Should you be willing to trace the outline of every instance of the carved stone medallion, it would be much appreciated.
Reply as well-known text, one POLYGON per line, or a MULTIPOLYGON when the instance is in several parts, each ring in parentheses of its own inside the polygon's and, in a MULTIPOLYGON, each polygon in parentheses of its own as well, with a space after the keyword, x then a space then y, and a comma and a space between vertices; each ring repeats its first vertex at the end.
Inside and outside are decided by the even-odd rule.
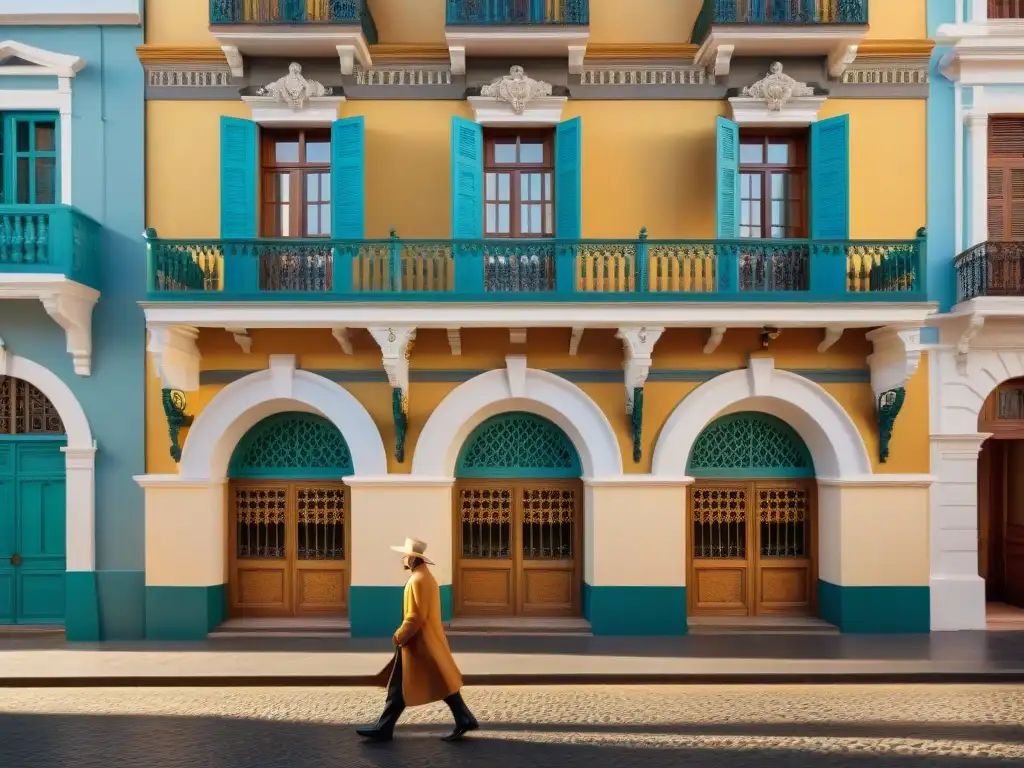
POLYGON ((520 66, 513 66, 510 70, 510 74, 499 79, 488 85, 482 87, 481 92, 482 96, 494 98, 509 103, 516 114, 522 114, 531 100, 552 95, 552 86, 548 83, 537 81, 525 75, 525 69, 520 66))
POLYGON ((783 64, 776 62, 771 65, 770 72, 765 78, 743 89, 741 96, 760 99, 765 101, 769 111, 780 111, 792 97, 801 97, 814 96, 814 89, 783 73, 783 64))
POLYGON ((309 98, 327 96, 332 95, 332 89, 324 86, 319 82, 307 80, 302 74, 302 68, 300 64, 293 62, 289 67, 289 74, 259 89, 258 95, 271 97, 295 109, 302 108, 309 98))

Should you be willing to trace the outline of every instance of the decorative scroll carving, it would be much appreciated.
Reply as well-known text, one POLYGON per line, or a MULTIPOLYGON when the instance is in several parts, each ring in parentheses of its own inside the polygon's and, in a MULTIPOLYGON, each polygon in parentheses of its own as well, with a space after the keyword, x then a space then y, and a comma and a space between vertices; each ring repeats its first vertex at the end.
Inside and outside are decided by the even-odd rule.
POLYGON ((903 386, 884 392, 879 396, 877 406, 879 425, 880 453, 879 459, 880 463, 886 463, 889 455, 889 447, 895 422, 897 417, 903 406, 907 392, 903 386))
POLYGON ((168 424, 169 436, 171 444, 170 449, 170 455, 176 463, 180 462, 182 451, 179 441, 179 435, 182 428, 186 428, 192 425, 194 417, 185 413, 186 403, 186 395, 179 390, 163 389, 162 394, 162 400, 165 414, 168 424))
POLYGON ((324 86, 320 82, 307 80, 302 74, 302 68, 300 64, 294 62, 289 65, 289 74, 261 88, 256 92, 260 96, 270 97, 293 108, 298 109, 303 107, 308 99, 313 98, 333 95, 332 89, 324 86))
POLYGON ((543 97, 549 97, 553 94, 551 84, 535 80, 527 76, 523 67, 517 65, 510 68, 510 74, 496 80, 489 85, 483 86, 480 94, 485 97, 490 97, 509 103, 516 115, 522 115, 530 101, 543 97))
POLYGON ((800 97, 814 96, 814 89, 783 73, 783 66, 780 62, 776 62, 771 65, 769 74, 761 80, 742 89, 741 96, 764 100, 770 111, 780 111, 791 98, 800 97))

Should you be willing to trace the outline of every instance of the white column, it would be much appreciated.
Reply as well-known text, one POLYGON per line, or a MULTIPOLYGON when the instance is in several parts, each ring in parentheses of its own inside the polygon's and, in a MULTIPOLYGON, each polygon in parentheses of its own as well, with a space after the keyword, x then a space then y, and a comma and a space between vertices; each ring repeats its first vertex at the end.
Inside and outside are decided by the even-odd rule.
POLYGON ((971 111, 965 118, 968 127, 969 159, 968 181, 970 217, 967 248, 988 240, 987 202, 988 197, 987 178, 988 127, 989 114, 971 111))
POLYGON ((979 576, 978 543, 978 456, 987 434, 964 434, 960 435, 931 435, 931 468, 936 480, 931 492, 931 573, 930 584, 931 606, 931 627, 933 631, 956 630, 980 630, 985 628, 985 581, 979 576))
POLYGON ((64 448, 66 467, 66 571, 95 571, 95 448, 64 448))
POLYGON ((989 0, 971 0, 971 4, 969 9, 970 15, 969 21, 974 23, 987 21, 988 10, 987 6, 989 0))

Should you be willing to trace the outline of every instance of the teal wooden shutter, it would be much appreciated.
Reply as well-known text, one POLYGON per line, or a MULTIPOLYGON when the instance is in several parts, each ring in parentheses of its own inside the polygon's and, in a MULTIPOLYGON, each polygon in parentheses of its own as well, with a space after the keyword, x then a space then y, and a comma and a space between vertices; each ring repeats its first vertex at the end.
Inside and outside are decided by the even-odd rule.
POLYGON ((556 127, 555 148, 555 236, 559 239, 574 240, 582 238, 582 149, 581 118, 577 117, 561 123, 556 127))
POLYGON ((844 115, 816 122, 811 129, 810 191, 810 234, 812 239, 843 240, 849 239, 849 115, 844 115))
POLYGON ((736 123, 719 116, 717 122, 717 202, 716 215, 717 223, 716 238, 721 239, 735 239, 739 237, 740 202, 739 197, 739 158, 740 144, 739 127, 736 123))
POLYGON ((331 210, 331 237, 335 239, 347 239, 356 240, 364 238, 365 203, 365 121, 363 116, 333 121, 331 133, 331 151, 332 155, 331 178, 332 191, 331 210))
POLYGON ((456 239, 483 239, 484 200, 483 195, 483 169, 484 155, 482 126, 463 118, 453 117, 451 129, 452 187, 452 237, 456 239))
POLYGON ((221 238, 240 239, 257 237, 257 177, 258 167, 257 144, 257 125, 253 121, 221 116, 221 238))

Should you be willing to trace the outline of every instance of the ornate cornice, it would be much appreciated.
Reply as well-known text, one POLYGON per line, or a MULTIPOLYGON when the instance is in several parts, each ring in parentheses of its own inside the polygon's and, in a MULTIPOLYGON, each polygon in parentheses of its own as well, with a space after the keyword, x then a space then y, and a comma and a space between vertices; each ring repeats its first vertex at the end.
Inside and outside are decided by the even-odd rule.
POLYGON ((935 40, 923 39, 895 39, 891 40, 869 40, 859 44, 857 54, 858 60, 862 57, 866 58, 909 59, 928 59, 936 45, 935 40))
POLYGON ((698 50, 698 46, 687 44, 588 44, 585 63, 589 63, 593 61, 624 61, 641 60, 654 61, 675 60, 692 61, 698 50))
POLYGON ((136 47, 136 52, 140 61, 144 66, 164 64, 171 64, 180 65, 185 64, 222 65, 226 66, 227 62, 223 50, 217 46, 169 46, 144 45, 136 47))
POLYGON ((406 62, 410 63, 417 62, 449 61, 449 51, 447 45, 380 44, 369 46, 372 62, 406 62))

